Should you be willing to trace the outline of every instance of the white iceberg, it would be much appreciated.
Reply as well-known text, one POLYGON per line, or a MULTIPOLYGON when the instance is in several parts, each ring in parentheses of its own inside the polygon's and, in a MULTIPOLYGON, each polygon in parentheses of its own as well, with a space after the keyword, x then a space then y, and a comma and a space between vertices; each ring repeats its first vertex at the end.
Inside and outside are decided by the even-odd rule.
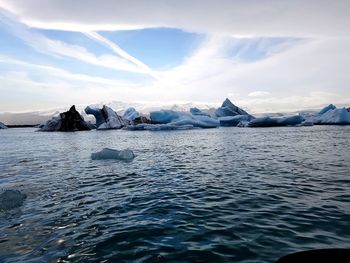
POLYGON ((158 124, 169 124, 177 126, 192 125, 194 126, 192 127, 205 128, 214 128, 218 127, 220 123, 219 122, 218 120, 207 116, 201 115, 193 115, 189 113, 169 110, 163 110, 159 111, 154 111, 150 113, 150 117, 152 122, 158 124))
POLYGON ((257 118, 252 120, 248 123, 248 127, 271 127, 290 126, 296 126, 301 124, 304 120, 303 116, 298 115, 293 115, 295 116, 274 117, 265 117, 257 118))
POLYGON ((317 113, 300 113, 304 116, 305 122, 312 123, 315 125, 350 125, 350 114, 349 109, 343 108, 337 108, 332 104, 330 104, 322 109, 317 113))
POLYGON ((0 129, 7 129, 8 127, 4 124, 1 122, 0 123, 0 129))
POLYGON ((0 210, 8 210, 16 208, 21 206, 26 198, 26 195, 17 190, 4 190, 0 195, 0 210))
POLYGON ((91 106, 86 107, 85 110, 86 114, 93 114, 96 120, 96 127, 98 130, 113 129, 119 129, 126 126, 128 123, 128 121, 124 119, 120 116, 114 111, 110 108, 104 105, 101 109, 95 108, 91 106))
POLYGON ((345 108, 334 108, 336 109, 331 109, 320 115, 314 117, 312 122, 316 125, 350 125, 350 112, 345 108))
POLYGON ((103 148, 102 151, 94 153, 91 154, 91 159, 94 160, 105 160, 110 159, 126 161, 130 161, 134 159, 135 157, 135 155, 132 150, 127 149, 125 150, 116 150, 108 148, 103 148))

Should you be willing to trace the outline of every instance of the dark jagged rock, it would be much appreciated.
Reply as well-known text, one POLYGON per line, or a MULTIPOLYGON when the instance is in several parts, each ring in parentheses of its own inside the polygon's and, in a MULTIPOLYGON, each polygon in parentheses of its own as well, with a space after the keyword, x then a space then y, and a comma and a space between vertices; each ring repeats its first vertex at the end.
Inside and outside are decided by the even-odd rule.
POLYGON ((74 104, 68 111, 61 113, 57 117, 53 117, 52 119, 47 121, 45 125, 39 130, 42 131, 61 131, 65 132, 72 131, 78 131, 91 130, 90 124, 86 122, 85 121, 84 119, 75 108, 74 104))
POLYGON ((348 110, 346 111, 350 112, 350 107, 346 109, 348 110))
POLYGON ((105 105, 100 109, 89 106, 85 108, 86 115, 87 114, 93 114, 96 120, 96 127, 98 130, 111 129, 119 129, 124 127, 129 124, 128 120, 127 120, 120 116, 108 106, 105 105))
POLYGON ((249 115, 247 112, 233 104, 228 98, 226 98, 221 107, 218 108, 215 112, 216 117, 237 116, 235 115, 249 115))
POLYGON ((142 124, 154 124, 151 120, 144 116, 138 116, 140 117, 136 117, 133 121, 134 126, 135 125, 142 124))

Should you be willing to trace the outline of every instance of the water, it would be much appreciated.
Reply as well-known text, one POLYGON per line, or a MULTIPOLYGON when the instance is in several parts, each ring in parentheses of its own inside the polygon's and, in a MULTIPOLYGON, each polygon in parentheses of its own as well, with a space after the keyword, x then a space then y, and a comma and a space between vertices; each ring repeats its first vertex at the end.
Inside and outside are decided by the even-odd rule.
POLYGON ((232 128, 163 132, 97 131, 70 133, 40 133, 30 129, 9 129, 0 131, 0 181, 2 189, 17 189, 28 196, 20 208, 0 213, 0 262, 95 262, 273 262, 279 257, 288 253, 308 249, 335 247, 350 247, 350 127, 315 127, 256 129, 232 128), (93 161, 89 156, 105 147, 120 149, 132 149, 137 156, 131 163, 111 160, 93 161))

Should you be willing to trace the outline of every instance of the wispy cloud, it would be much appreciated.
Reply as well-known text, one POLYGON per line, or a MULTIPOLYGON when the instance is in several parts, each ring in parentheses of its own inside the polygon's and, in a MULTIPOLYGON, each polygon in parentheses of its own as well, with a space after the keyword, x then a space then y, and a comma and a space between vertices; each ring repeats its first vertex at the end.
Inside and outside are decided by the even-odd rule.
MULTIPOLYGON (((118 55, 123 54, 123 57, 119 57, 108 54, 105 54, 98 56, 88 51, 85 47, 69 44, 62 41, 50 39, 34 30, 29 28, 25 25, 17 21, 14 16, 3 11, 4 12, 0 12, 0 22, 7 25, 10 33, 21 39, 31 47, 38 52, 54 56, 59 56, 72 58, 90 64, 98 66, 117 70, 135 72, 145 74, 150 74, 150 69, 146 66, 141 66, 137 64, 129 58, 127 58, 127 53, 120 49, 118 55)), ((140 60, 138 63, 141 64, 140 60)))
POLYGON ((111 41, 105 38, 99 34, 95 32, 84 32, 84 34, 90 38, 95 40, 110 48, 112 50, 117 54, 128 61, 129 61, 139 67, 145 72, 149 73, 152 77, 158 78, 158 75, 148 66, 141 61, 136 58, 128 53, 117 45, 111 41))

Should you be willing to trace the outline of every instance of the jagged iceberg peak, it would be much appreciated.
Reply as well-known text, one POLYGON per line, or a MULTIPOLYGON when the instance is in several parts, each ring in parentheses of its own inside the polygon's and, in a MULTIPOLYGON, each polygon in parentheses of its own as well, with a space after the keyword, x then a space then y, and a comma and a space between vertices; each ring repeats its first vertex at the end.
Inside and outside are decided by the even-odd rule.
POLYGON ((318 114, 321 115, 327 112, 328 111, 336 109, 336 106, 332 104, 329 104, 329 105, 323 108, 318 114))
POLYGON ((233 104, 227 97, 220 107, 215 111, 216 118, 217 117, 235 116, 238 115, 249 115, 247 112, 233 104))
POLYGON ((59 114, 58 116, 54 117, 46 122, 46 124, 41 127, 39 131, 74 131, 91 130, 91 124, 87 122, 85 122, 84 118, 80 115, 78 111, 76 109, 74 104, 68 111, 59 114))
POLYGON ((338 109, 339 108, 335 108, 327 111, 314 117, 313 119, 313 123, 317 125, 350 125, 350 113, 346 108, 342 108, 338 109))
POLYGON ((4 124, 1 122, 0 123, 0 129, 7 129, 8 127, 4 124))
POLYGON ((96 120, 96 127, 98 130, 111 129, 119 129, 125 127, 128 123, 129 122, 117 114, 114 110, 109 107, 105 105, 103 105, 102 109, 96 108, 92 106, 89 106, 85 108, 85 113, 94 115, 94 116, 96 120))

